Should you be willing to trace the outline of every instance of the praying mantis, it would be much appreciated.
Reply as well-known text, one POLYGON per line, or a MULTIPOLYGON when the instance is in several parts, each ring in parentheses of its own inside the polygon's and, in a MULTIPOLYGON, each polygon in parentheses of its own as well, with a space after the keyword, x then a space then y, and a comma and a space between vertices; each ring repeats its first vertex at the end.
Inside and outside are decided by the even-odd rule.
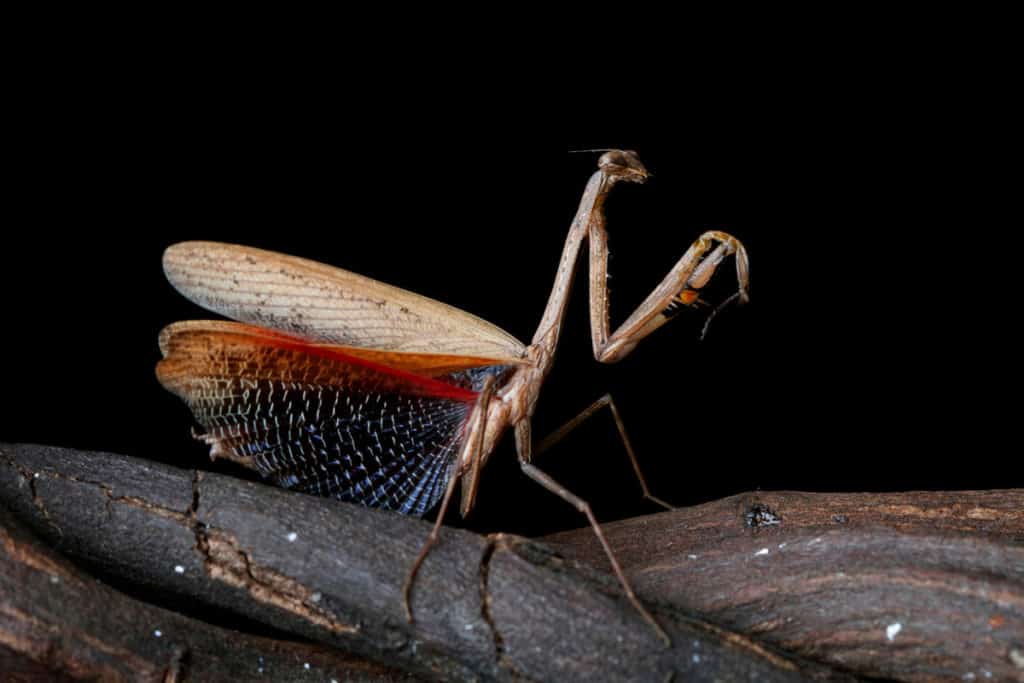
POLYGON ((614 332, 610 331, 607 281, 609 256, 603 204, 616 183, 644 183, 650 174, 633 151, 604 150, 569 229, 546 308, 530 345, 475 316, 425 297, 338 268, 255 248, 209 242, 184 242, 166 249, 163 268, 172 286, 196 304, 233 320, 172 323, 161 332, 157 377, 163 386, 186 401, 205 432, 196 436, 211 447, 211 457, 227 458, 255 470, 283 487, 421 516, 440 503, 435 522, 402 587, 407 618, 412 621, 412 590, 416 573, 438 539, 446 512, 461 481, 460 513, 466 517, 475 505, 481 470, 507 429, 513 429, 519 466, 526 476, 575 507, 593 528, 629 601, 665 642, 668 636, 635 595, 588 504, 536 466, 533 458, 601 408, 609 407, 646 497, 667 507, 648 490, 616 406, 606 395, 534 448, 531 424, 542 385, 551 370, 582 243, 589 245, 589 301, 593 355, 601 364, 618 362, 681 309, 699 303, 700 293, 726 257, 734 256, 739 290, 728 300, 748 301, 749 260, 743 244, 730 234, 712 230, 700 236, 648 296, 614 332))

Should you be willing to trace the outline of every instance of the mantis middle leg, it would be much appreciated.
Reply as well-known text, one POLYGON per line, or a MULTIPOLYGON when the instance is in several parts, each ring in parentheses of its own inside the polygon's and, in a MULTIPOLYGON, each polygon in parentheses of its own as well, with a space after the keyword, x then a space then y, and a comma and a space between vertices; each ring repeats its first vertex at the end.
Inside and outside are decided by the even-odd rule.
POLYGON ((477 398, 466 428, 466 436, 454 465, 455 470, 451 475, 432 529, 412 566, 403 586, 403 602, 408 622, 412 623, 414 619, 411 604, 411 592, 416 575, 430 550, 438 541, 441 527, 455 488, 463 473, 464 463, 468 463, 468 468, 473 482, 477 481, 477 474, 483 454, 482 448, 486 425, 487 407, 495 392, 495 377, 488 376, 477 398))

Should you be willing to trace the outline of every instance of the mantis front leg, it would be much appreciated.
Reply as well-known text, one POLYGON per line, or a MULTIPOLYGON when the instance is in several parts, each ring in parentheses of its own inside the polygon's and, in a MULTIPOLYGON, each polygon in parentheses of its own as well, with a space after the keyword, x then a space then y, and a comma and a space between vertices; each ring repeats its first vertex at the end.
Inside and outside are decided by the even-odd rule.
POLYGON ((590 306, 592 339, 594 356, 601 363, 611 363, 620 360, 630 353, 641 340, 670 320, 681 307, 693 305, 699 301, 699 292, 707 283, 723 260, 730 255, 735 255, 738 290, 737 295, 741 303, 748 301, 749 262, 745 247, 735 237, 720 231, 706 231, 685 253, 663 280, 614 333, 609 335, 609 318, 607 276, 608 248, 603 216, 596 213, 591 219, 588 235, 590 247, 590 306))

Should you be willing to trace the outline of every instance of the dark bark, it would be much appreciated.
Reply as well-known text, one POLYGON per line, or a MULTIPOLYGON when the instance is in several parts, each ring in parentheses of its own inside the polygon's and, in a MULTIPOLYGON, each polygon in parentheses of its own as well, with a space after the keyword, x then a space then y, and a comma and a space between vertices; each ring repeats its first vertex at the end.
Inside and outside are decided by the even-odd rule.
POLYGON ((94 580, 42 545, 0 506, 0 670, 2 681, 57 681, 81 679, 112 681, 235 681, 261 677, 283 681, 317 680, 400 681, 412 679, 383 667, 348 657, 323 646, 261 638, 214 626, 133 599, 94 580))
POLYGON ((597 572, 565 561, 538 544, 512 536, 483 537, 447 528, 438 547, 430 554, 414 586, 415 625, 405 622, 400 588, 430 526, 423 521, 211 474, 199 474, 126 457, 36 446, 0 446, 0 497, 27 525, 87 566, 155 591, 177 595, 266 623, 277 629, 439 679, 634 680, 689 680, 744 681, 851 680, 831 669, 784 655, 662 603, 652 609, 673 640, 668 649, 624 598, 618 585, 597 572))
MULTIPOLYGON (((872 676, 910 680, 973 680, 1024 681, 1024 490, 863 494, 771 492, 740 495, 696 507, 603 525, 604 531, 640 595, 694 610, 725 627, 749 634, 786 650, 872 676)), ((602 550, 587 528, 543 538, 562 555, 604 568, 608 565, 602 550)))

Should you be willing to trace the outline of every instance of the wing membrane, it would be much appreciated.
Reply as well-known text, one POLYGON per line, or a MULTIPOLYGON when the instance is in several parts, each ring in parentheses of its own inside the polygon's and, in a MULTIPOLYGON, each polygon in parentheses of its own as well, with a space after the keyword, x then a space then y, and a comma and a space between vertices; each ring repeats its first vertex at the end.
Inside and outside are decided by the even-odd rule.
POLYGON ((164 252, 164 270, 170 282, 182 294, 200 306, 242 322, 283 331, 316 342, 388 351, 479 356, 514 362, 522 358, 525 346, 505 331, 466 312, 428 298, 343 270, 304 259, 248 247, 210 242, 186 242, 171 246, 164 252))
POLYGON ((499 367, 465 368, 434 376, 424 376, 348 354, 344 348, 310 344, 298 338, 240 324, 223 322, 174 324, 161 334, 161 348, 165 357, 157 366, 158 379, 166 388, 184 399, 206 432, 201 438, 211 445, 211 456, 229 458, 255 469, 285 487, 422 516, 440 498, 453 469, 482 372, 499 372, 499 367))

